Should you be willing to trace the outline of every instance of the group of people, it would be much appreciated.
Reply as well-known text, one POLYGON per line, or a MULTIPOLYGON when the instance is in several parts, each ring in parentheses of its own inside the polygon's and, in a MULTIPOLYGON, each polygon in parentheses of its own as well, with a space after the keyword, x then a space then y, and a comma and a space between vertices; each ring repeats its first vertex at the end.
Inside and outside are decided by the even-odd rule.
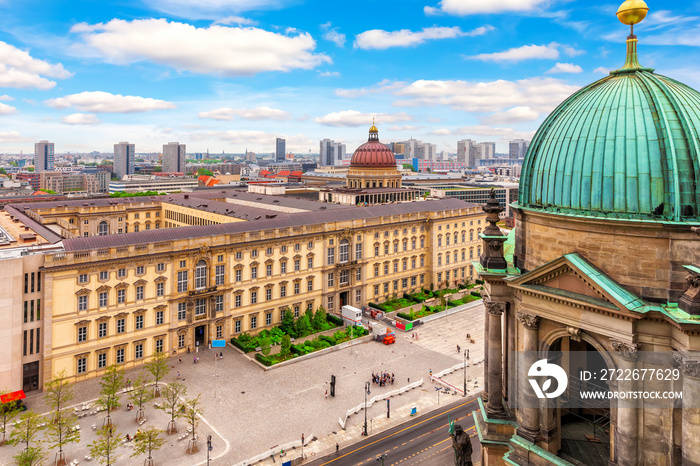
POLYGON ((372 383, 381 387, 389 384, 393 385, 394 383, 395 377, 393 373, 389 374, 388 372, 376 373, 372 372, 372 383))
POLYGON ((126 406, 127 411, 130 411, 134 409, 134 407, 133 403, 128 403, 126 406))
POLYGON ((136 434, 133 437, 131 436, 127 433, 125 437, 126 441, 129 442, 135 439, 141 434, 140 430, 137 430, 136 434))
POLYGON ((222 359, 223 359, 223 352, 215 352, 215 360, 222 359))

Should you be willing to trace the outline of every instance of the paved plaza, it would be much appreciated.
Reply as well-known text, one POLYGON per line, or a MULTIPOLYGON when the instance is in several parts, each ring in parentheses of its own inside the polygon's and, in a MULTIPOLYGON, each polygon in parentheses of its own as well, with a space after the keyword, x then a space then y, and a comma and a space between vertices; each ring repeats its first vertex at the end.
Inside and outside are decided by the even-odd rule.
MULTIPOLYGON (((397 332, 396 343, 388 346, 372 341, 323 355, 267 370, 233 347, 224 348, 224 359, 215 360, 214 350, 199 351, 200 364, 192 364, 193 355, 170 359, 171 372, 165 381, 175 381, 178 370, 189 397, 202 393, 203 418, 199 428, 200 452, 195 455, 185 455, 187 440, 177 441, 177 435, 168 437, 169 442, 154 456, 158 464, 180 465, 202 464, 206 459, 205 438, 210 432, 213 436, 212 465, 229 465, 241 463, 266 451, 299 439, 303 433, 307 439, 306 458, 313 459, 334 451, 336 443, 346 446, 360 439, 364 416, 363 411, 348 418, 345 431, 338 424, 349 409, 364 402, 364 383, 370 381, 372 372, 389 372, 395 374, 395 384, 382 387, 372 385, 371 397, 423 379, 422 386, 391 399, 391 418, 386 420, 386 402, 379 402, 368 410, 372 434, 405 421, 414 406, 420 415, 438 406, 438 395, 428 377, 430 369, 434 374, 463 362, 463 355, 456 352, 457 345, 470 350, 471 361, 483 360, 484 308, 480 301, 469 304, 467 309, 442 317, 418 327, 416 339, 409 333, 397 332), (336 396, 325 398, 325 392, 330 390, 331 375, 336 375, 336 396), (476 340, 473 344, 466 341, 467 332, 476 340)), ((105 417, 103 413, 85 417, 79 420, 83 437, 79 446, 67 446, 67 459, 77 458, 84 464, 88 444, 94 436, 91 426, 105 417)), ((99 379, 75 384, 76 402, 94 400, 99 394, 99 379)), ((139 425, 134 422, 134 415, 120 408, 114 420, 119 432, 134 434, 139 425)), ((148 421, 145 425, 165 429, 167 422, 166 414, 154 409, 152 400, 145 411, 148 421)), ((478 385, 469 392, 479 391, 483 384, 483 363, 469 367, 469 376, 478 385)), ((42 393, 28 397, 26 401, 29 408, 41 413, 47 412, 42 393)), ((5 446, 0 448, 0 464, 10 464, 16 448, 5 446)), ((460 370, 442 379, 461 389, 464 373, 460 370)), ((132 452, 123 446, 122 458, 116 464, 142 464, 142 460, 127 457, 132 452)), ((440 404, 456 401, 456 395, 441 393, 440 404)), ((126 372, 133 382, 139 369, 126 372)), ((185 421, 181 419, 178 426, 184 431, 185 421)))

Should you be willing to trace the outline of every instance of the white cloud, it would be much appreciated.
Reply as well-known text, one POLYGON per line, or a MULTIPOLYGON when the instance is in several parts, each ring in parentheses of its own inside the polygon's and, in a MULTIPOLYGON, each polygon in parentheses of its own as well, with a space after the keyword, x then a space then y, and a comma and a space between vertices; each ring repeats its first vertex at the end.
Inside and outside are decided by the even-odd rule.
POLYGON ((328 22, 321 25, 322 30, 326 31, 323 35, 324 39, 329 41, 335 43, 337 47, 343 48, 346 41, 346 35, 338 31, 338 28, 331 28, 331 22, 328 22))
POLYGON ((392 131, 416 131, 420 129, 421 128, 420 126, 412 125, 392 125, 394 126, 389 126, 388 129, 392 131))
POLYGON ((289 2, 284 0, 199 0, 195 1, 189 0, 145 0, 145 3, 153 9, 179 17, 197 19, 216 19, 230 13, 239 13, 245 11, 251 11, 278 8, 289 2))
POLYGON ((511 128, 487 126, 480 125, 478 126, 468 126, 455 129, 451 134, 458 135, 469 135, 476 138, 483 137, 493 138, 494 137, 499 137, 501 142, 507 142, 514 139, 525 139, 530 140, 534 135, 535 131, 518 131, 511 128))
POLYGON ((28 141, 31 139, 21 136, 20 132, 14 131, 10 131, 8 132, 0 132, 0 143, 24 142, 28 141))
POLYGON ((334 71, 322 71, 324 72, 319 72, 319 75, 322 77, 339 77, 341 76, 340 72, 334 71))
POLYGON ((558 44, 552 43, 547 45, 527 45, 515 48, 512 48, 502 52, 488 53, 484 53, 467 57, 473 59, 487 61, 501 62, 506 61, 516 62, 529 59, 557 59, 559 56, 558 44))
POLYGON ((6 104, 0 103, 0 115, 4 115, 16 113, 17 109, 14 107, 6 104))
POLYGON ((75 113, 67 116, 63 116, 61 120, 64 124, 73 125, 86 125, 97 124, 100 122, 97 117, 93 114, 89 114, 75 113))
POLYGON ((58 109, 73 107, 84 111, 96 113, 125 113, 144 112, 154 110, 177 108, 175 104, 166 101, 136 96, 126 96, 99 91, 87 92, 69 95, 61 98, 50 99, 45 102, 48 106, 58 109))
POLYGON ((476 14, 494 14, 512 12, 516 12, 525 13, 538 11, 548 6, 552 0, 502 0, 498 1, 470 0, 441 0, 438 4, 438 8, 427 6, 424 9, 424 13, 430 15, 442 13, 461 16, 476 14))
POLYGON ((0 95, 0 101, 13 101, 14 99, 15 98, 8 95, 0 95))
POLYGON ((124 64, 146 60, 182 71, 206 74, 211 73, 226 75, 248 75, 268 71, 290 71, 296 69, 311 69, 323 63, 332 63, 327 55, 313 53, 316 43, 309 33, 301 33, 293 36, 276 33, 253 27, 230 27, 218 25, 200 28, 187 24, 161 19, 152 19, 127 21, 114 19, 109 22, 92 25, 81 23, 74 26, 70 32, 80 34, 83 41, 81 54, 96 55, 111 63, 124 64))
POLYGON ((415 120, 412 116, 404 112, 396 113, 364 113, 353 110, 334 112, 314 119, 315 122, 326 126, 343 127, 347 127, 370 126, 373 118, 376 118, 376 123, 379 124, 409 121, 415 120))
POLYGON ((499 80, 488 82, 479 82, 436 80, 419 80, 404 86, 394 92, 400 99, 393 104, 400 107, 418 107, 436 105, 445 105, 457 110, 486 113, 503 111, 516 106, 526 106, 541 113, 550 111, 579 88, 554 78, 529 78, 516 81, 499 80))
POLYGON ((392 47, 406 47, 421 44, 428 40, 447 39, 461 37, 482 35, 495 29, 493 26, 487 25, 468 32, 464 32, 458 27, 434 27, 426 28, 416 32, 406 29, 395 31, 386 31, 378 29, 370 30, 361 33, 356 36, 354 44, 354 48, 383 50, 392 47))
POLYGON ((562 51, 567 55, 570 57, 574 57, 585 54, 587 52, 584 50, 580 50, 573 47, 571 46, 566 45, 562 46, 562 51))
POLYGON ((249 109, 243 108, 232 108, 224 107, 210 111, 198 113, 199 118, 204 118, 229 121, 237 117, 249 120, 271 120, 282 121, 291 119, 291 115, 285 111, 264 106, 249 109))
POLYGON ((340 97, 355 98, 363 96, 368 94, 385 93, 401 88, 406 84, 402 82, 393 82, 387 79, 385 79, 374 85, 366 88, 348 89, 336 89, 335 94, 340 97))
POLYGON ((555 66, 546 72, 547 74, 562 73, 580 73, 584 70, 578 65, 567 63, 556 63, 555 66))
POLYGON ((598 73, 606 75, 608 75, 611 70, 611 69, 604 67, 600 66, 602 67, 595 68, 594 73, 598 73))
POLYGON ((445 128, 440 128, 442 129, 434 130, 432 133, 432 134, 437 135, 447 135, 451 134, 451 131, 445 128))
POLYGON ((236 24, 242 26, 248 26, 257 25, 258 23, 257 21, 247 18, 239 16, 228 16, 223 18, 215 20, 214 24, 218 24, 227 25, 236 24))
POLYGON ((541 113, 526 106, 516 106, 505 111, 496 113, 483 118, 481 118, 481 122, 488 125, 505 124, 531 121, 537 119, 540 114, 541 113))
POLYGON ((31 57, 27 51, 21 50, 5 42, 0 41, 0 87, 25 88, 37 88, 43 90, 52 89, 57 83, 45 77, 62 79, 70 77, 72 74, 63 68, 62 64, 52 64, 46 61, 31 57))

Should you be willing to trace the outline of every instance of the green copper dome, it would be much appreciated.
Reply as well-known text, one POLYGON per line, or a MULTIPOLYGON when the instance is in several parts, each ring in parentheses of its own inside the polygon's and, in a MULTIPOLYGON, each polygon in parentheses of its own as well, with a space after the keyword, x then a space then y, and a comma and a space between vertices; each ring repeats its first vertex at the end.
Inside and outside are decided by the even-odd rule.
POLYGON ((654 73, 652 69, 641 67, 637 62, 635 37, 631 35, 627 42, 627 61, 622 68, 576 92, 551 113, 538 130, 528 149, 521 176, 518 207, 555 212, 609 218, 667 221, 697 221, 700 217, 700 93, 677 81, 654 73))

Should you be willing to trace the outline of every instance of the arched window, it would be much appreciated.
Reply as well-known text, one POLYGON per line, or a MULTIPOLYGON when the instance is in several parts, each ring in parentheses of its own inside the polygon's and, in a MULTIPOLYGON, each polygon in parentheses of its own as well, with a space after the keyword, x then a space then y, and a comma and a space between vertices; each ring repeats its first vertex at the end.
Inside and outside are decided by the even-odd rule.
POLYGON ((199 290, 207 287, 207 264, 204 260, 200 260, 196 265, 195 272, 195 289, 199 290))
POLYGON ((454 234, 454 244, 457 244, 458 242, 458 234, 456 231, 454 234))
POLYGON ((105 221, 103 221, 99 223, 98 228, 98 236, 105 236, 109 234, 108 227, 108 223, 105 221))
POLYGON ((445 235, 446 245, 449 245, 450 243, 450 235, 449 233, 445 235))
POLYGON ((442 265, 442 256, 443 255, 439 254, 437 256, 437 265, 440 266, 442 265))
POLYGON ((474 240, 474 231, 472 228, 470 231, 470 242, 474 240))
POLYGON ((339 262, 342 263, 348 262, 349 258, 349 243, 347 239, 343 239, 340 243, 339 248, 339 262))
POLYGON ((442 245, 442 235, 438 235, 438 247, 441 247, 442 245))

